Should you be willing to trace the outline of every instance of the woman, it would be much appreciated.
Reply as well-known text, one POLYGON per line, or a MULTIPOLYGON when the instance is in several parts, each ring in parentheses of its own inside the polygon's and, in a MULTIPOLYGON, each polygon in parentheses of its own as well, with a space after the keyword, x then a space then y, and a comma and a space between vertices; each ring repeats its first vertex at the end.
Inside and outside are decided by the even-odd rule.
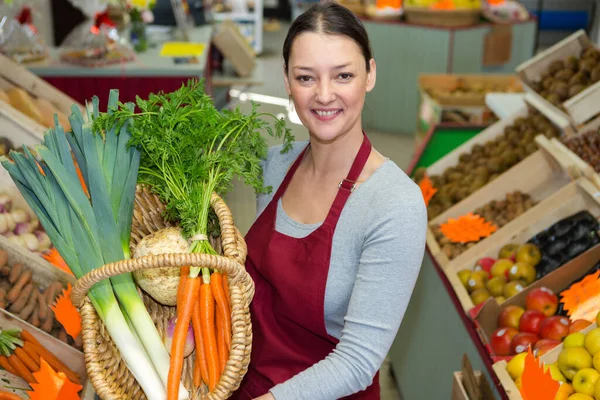
POLYGON ((283 47, 285 84, 299 117, 310 133, 310 144, 298 143, 291 152, 282 155, 279 148, 272 149, 264 166, 265 184, 275 188, 277 192, 258 198, 259 216, 247 235, 248 254, 246 267, 256 284, 256 293, 251 306, 253 330, 253 349, 249 369, 235 397, 239 399, 335 399, 350 396, 355 399, 379 399, 378 371, 394 339, 409 301, 423 257, 426 227, 426 211, 419 188, 392 162, 373 149, 361 126, 361 115, 366 95, 375 85, 376 69, 365 28, 350 11, 334 3, 315 5, 292 23, 283 47))

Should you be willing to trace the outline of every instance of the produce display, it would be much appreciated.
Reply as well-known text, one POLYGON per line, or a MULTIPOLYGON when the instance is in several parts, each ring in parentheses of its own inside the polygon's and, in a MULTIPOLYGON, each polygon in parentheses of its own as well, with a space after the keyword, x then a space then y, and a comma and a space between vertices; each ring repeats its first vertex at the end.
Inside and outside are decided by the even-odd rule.
POLYGON ((573 136, 569 138, 562 138, 561 141, 572 151, 593 168, 596 172, 600 172, 600 133, 597 131, 588 131, 573 136))
POLYGON ((494 297, 500 303, 522 291, 536 280, 536 267, 542 258, 540 251, 535 245, 531 244, 518 245, 514 244, 506 244, 500 251, 497 259, 489 257, 480 259, 473 269, 462 269, 457 272, 459 278, 469 293, 474 304, 481 304, 489 298, 494 297))
POLYGON ((82 350, 81 336, 74 340, 68 335, 62 326, 54 317, 54 311, 50 308, 63 289, 63 285, 58 281, 50 282, 43 291, 33 279, 33 271, 21 263, 11 263, 5 251, 0 250, 0 307, 38 328, 46 332, 77 349, 82 350))
MULTIPOLYGON (((428 218, 431 220, 481 188, 537 150, 537 146, 534 140, 538 133, 550 138, 559 136, 559 130, 545 117, 532 109, 527 117, 517 118, 512 125, 505 128, 504 134, 483 144, 475 144, 470 152, 461 154, 459 164, 446 169, 443 174, 430 176, 433 186, 438 190, 431 199, 428 205, 428 218)), ((418 183, 426 173, 425 167, 416 170, 413 179, 418 183)))
MULTIPOLYGON (((38 383, 33 374, 40 370, 42 358, 55 372, 64 374, 68 380, 77 385, 81 384, 81 377, 76 373, 70 369, 54 354, 45 347, 29 332, 25 330, 11 329, 2 329, 0 332, 0 367, 9 372, 23 379, 30 385, 38 383)), ((1 393, 0 398, 5 399, 1 393)))
MULTIPOLYGON (((509 222, 533 207, 537 204, 530 196, 519 191, 507 194, 504 200, 498 201, 494 200, 476 209, 473 213, 482 217, 487 221, 491 221, 499 228, 505 225, 509 222)), ((440 225, 432 225, 431 229, 442 250, 447 257, 451 260, 457 257, 464 252, 475 245, 478 242, 460 243, 456 243, 452 242, 442 233, 440 225)))
MULTIPOLYGON (((580 282, 589 275, 596 273, 600 268, 600 262, 595 265, 583 275, 579 278, 571 282, 565 289, 566 290, 570 289, 572 286, 580 282)), ((564 309, 564 305, 563 301, 560 301, 558 309, 557 314, 563 315, 567 315, 567 310, 564 309)))
POLYGON ((54 115, 58 117, 60 123, 66 130, 70 130, 70 126, 69 119, 53 103, 46 99, 33 96, 23 89, 18 87, 13 87, 5 90, 0 90, 0 100, 5 102, 45 127, 49 128, 54 126, 54 115))
MULTIPOLYGON (((540 356, 559 345, 571 334, 587 328, 591 323, 586 320, 577 320, 572 322, 565 316, 557 315, 559 299, 555 293, 546 287, 541 287, 532 290, 527 295, 523 307, 516 305, 508 305, 503 308, 498 317, 497 326, 490 339, 490 346, 494 356, 513 356, 527 351, 528 347, 532 348, 536 356, 540 356)), ((564 342, 568 345, 572 339, 564 342)))
POLYGON ((537 279, 541 278, 599 243, 598 231, 600 228, 600 223, 587 211, 585 210, 556 222, 552 226, 536 235, 528 241, 539 247, 542 253, 542 259, 537 267, 537 279))
POLYGON ((457 78, 453 87, 443 88, 437 87, 427 88, 425 89, 428 94, 436 100, 440 101, 450 97, 459 100, 462 98, 467 98, 477 96, 484 96, 488 93, 507 92, 505 93, 521 92, 522 88, 520 84, 517 80, 508 85, 504 84, 499 84, 487 81, 475 82, 465 80, 461 78, 457 78))
POLYGON ((600 80, 600 52, 596 49, 591 47, 584 50, 578 57, 571 56, 563 60, 556 60, 549 65, 548 69, 540 78, 537 82, 530 83, 531 87, 549 102, 558 107, 562 108, 562 103, 583 91, 588 87, 600 80))

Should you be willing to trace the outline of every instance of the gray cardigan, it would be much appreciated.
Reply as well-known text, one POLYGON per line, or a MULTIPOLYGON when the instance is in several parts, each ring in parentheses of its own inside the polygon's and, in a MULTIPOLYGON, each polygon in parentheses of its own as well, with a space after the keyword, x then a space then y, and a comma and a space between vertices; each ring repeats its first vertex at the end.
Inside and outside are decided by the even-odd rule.
MULTIPOLYGON (((325 294, 325 320, 328 333, 341 341, 329 356, 287 381, 272 388, 271 392, 277 400, 322 399, 338 399, 363 390, 371 384, 389 350, 398 330, 412 293, 423 258, 427 223, 426 210, 419 187, 392 161, 388 160, 351 194, 340 217, 333 238, 331 259, 325 294)), ((288 169, 308 142, 296 142, 292 151, 282 155, 278 146, 271 148, 264 164, 265 185, 274 187, 272 193, 258 196, 258 215, 264 210, 282 181, 288 169)), ((320 225, 305 225, 294 221, 285 214, 280 201, 278 206, 276 230, 292 237, 305 237, 320 225)))

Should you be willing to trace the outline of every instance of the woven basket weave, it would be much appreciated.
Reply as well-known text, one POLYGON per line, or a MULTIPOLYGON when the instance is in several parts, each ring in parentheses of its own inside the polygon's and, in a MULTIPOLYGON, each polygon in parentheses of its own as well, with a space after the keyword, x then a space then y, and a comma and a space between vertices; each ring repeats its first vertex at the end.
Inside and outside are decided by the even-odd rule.
MULTIPOLYGON (((139 385, 129 371, 87 296, 87 292, 95 283, 119 274, 145 269, 165 267, 202 266, 226 273, 229 279, 232 325, 231 352, 223 374, 215 390, 209 393, 205 385, 195 391, 192 384, 195 352, 184 360, 182 377, 184 385, 190 392, 190 399, 220 400, 228 398, 239 386, 248 368, 251 353, 252 333, 249 306, 254 294, 254 284, 244 267, 247 250, 244 240, 234 225, 230 210, 220 197, 213 193, 212 206, 218 217, 221 230, 221 238, 211 241, 215 250, 223 256, 214 256, 202 254, 164 254, 127 260, 105 265, 78 279, 73 289, 71 297, 74 305, 79 308, 82 320, 82 335, 87 374, 101 400, 142 400, 146 398, 139 385)), ((163 220, 164 206, 157 197, 144 189, 138 188, 136 194, 130 246, 134 247, 144 237, 156 231, 171 226, 163 220)), ((176 308, 162 305, 156 302, 149 296, 139 290, 152 319, 163 339, 168 321, 176 315, 176 308)))

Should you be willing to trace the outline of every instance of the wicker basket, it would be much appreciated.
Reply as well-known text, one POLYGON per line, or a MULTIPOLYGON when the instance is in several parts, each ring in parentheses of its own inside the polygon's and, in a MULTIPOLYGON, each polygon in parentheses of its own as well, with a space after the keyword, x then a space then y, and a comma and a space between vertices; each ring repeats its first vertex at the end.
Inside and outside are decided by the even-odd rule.
MULTIPOLYGON (((223 256, 213 256, 202 254, 164 254, 127 260, 105 265, 78 279, 73 289, 71 297, 74 305, 78 307, 82 318, 82 332, 86 369, 90 380, 99 397, 103 400, 147 399, 140 387, 126 366, 87 296, 87 292, 95 283, 119 274, 144 269, 164 267, 180 267, 188 265, 204 266, 227 274, 230 282, 230 290, 232 321, 232 338, 230 355, 224 371, 217 386, 213 392, 208 393, 206 386, 193 391, 193 365, 195 352, 185 359, 182 376, 185 387, 190 391, 190 399, 203 399, 218 400, 228 398, 239 386, 248 368, 251 353, 252 335, 249 306, 254 294, 254 284, 244 267, 247 249, 243 238, 233 224, 233 220, 229 209, 220 197, 213 193, 212 206, 218 217, 221 230, 221 237, 213 242, 214 249, 223 256)), ((145 190, 138 188, 136 194, 131 239, 131 247, 135 246, 142 238, 156 231, 169 226, 162 218, 164 207, 157 197, 145 190)), ((176 308, 161 305, 140 290, 144 302, 162 337, 164 337, 167 322, 176 315, 176 308)))

